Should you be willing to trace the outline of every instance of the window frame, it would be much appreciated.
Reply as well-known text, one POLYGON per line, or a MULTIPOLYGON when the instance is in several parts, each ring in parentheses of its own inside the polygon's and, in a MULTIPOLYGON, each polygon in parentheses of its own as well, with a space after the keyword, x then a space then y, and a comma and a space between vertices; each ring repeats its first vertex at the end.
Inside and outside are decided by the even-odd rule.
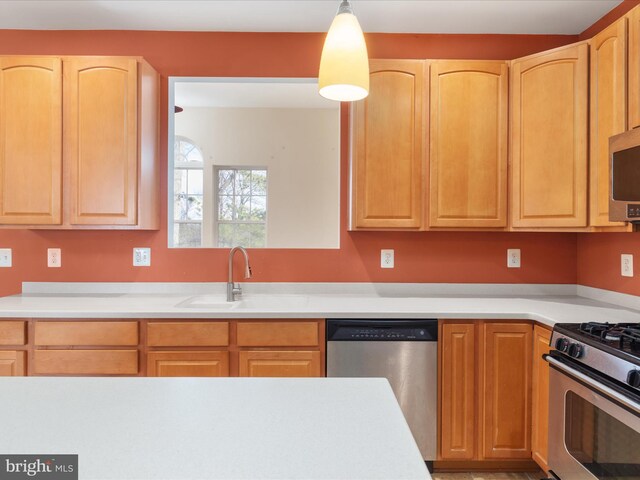
POLYGON ((180 135, 174 135, 174 145, 172 157, 171 180, 171 184, 173 187, 169 196, 171 216, 171 221, 168 227, 170 236, 171 248, 202 248, 204 240, 204 215, 205 217, 204 204, 205 170, 204 153, 197 143, 190 138, 180 135), (184 220, 176 219, 175 214, 175 172, 177 169, 190 170, 201 170, 203 180, 202 191, 202 203, 203 209, 201 220, 192 220, 188 219, 184 220), (176 224, 200 224, 200 244, 196 246, 184 246, 175 244, 174 236, 176 224), (180 141, 191 144, 194 148, 198 150, 202 158, 202 162, 188 162, 178 161, 175 157, 175 144, 180 141))
POLYGON ((265 244, 261 247, 246 247, 249 248, 267 248, 268 222, 269 215, 268 211, 269 173, 267 166, 245 165, 236 165, 232 166, 222 165, 213 165, 213 206, 212 233, 214 248, 227 248, 219 246, 219 237, 218 233, 220 224, 225 224, 238 225, 242 224, 257 225, 264 225, 265 237, 265 244), (266 176, 265 195, 265 217, 264 221, 241 220, 219 220, 219 170, 232 170, 237 171, 248 170, 252 171, 257 170, 264 171, 266 176))

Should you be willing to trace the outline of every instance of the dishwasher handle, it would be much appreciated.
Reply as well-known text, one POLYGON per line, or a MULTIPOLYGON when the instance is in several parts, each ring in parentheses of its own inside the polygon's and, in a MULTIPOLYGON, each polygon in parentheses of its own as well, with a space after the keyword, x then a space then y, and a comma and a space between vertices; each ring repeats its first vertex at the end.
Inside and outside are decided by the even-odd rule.
POLYGON ((375 320, 371 319, 333 319, 327 321, 327 341, 409 341, 436 342, 438 338, 438 319, 420 319, 416 320, 394 319, 375 320))

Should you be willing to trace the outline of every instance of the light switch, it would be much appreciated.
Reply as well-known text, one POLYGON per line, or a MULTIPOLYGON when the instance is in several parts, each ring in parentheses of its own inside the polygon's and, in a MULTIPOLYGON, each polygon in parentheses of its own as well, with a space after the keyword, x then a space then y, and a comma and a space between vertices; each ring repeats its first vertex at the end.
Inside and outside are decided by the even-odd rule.
POLYGON ((8 248, 2 248, 4 249, 0 249, 0 267, 5 267, 3 268, 12 267, 12 249, 8 248))
POLYGON ((133 266, 150 266, 150 257, 151 255, 150 248, 133 248, 133 266))

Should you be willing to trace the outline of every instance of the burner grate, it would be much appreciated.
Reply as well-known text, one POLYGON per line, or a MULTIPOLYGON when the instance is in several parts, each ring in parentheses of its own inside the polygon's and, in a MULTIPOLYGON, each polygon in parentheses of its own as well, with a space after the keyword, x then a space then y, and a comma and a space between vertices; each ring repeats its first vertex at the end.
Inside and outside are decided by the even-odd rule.
POLYGON ((635 323, 616 324, 593 322, 580 323, 579 331, 586 335, 604 342, 611 342, 615 341, 619 342, 619 348, 624 349, 626 341, 631 349, 640 348, 640 325, 635 323))

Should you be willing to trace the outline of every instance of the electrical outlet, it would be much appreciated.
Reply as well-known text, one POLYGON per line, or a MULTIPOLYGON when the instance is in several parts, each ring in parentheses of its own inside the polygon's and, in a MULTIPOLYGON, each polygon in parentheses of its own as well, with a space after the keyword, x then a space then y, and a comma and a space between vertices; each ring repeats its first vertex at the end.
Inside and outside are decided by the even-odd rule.
POLYGON ((50 248, 47 250, 48 258, 48 264, 47 262, 48 267, 56 268, 61 267, 61 248, 50 248))
POLYGON ((150 266, 151 258, 151 253, 150 248, 133 248, 133 266, 150 266))
POLYGON ((520 249, 507 249, 507 268, 521 268, 521 253, 520 249))
POLYGON ((625 277, 634 277, 633 270, 633 254, 621 254, 621 275, 625 277))
POLYGON ((381 252, 381 268, 394 268, 394 250, 392 249, 382 249, 381 252))
POLYGON ((0 249, 0 267, 12 267, 12 250, 9 248, 2 248, 4 249, 0 249))

